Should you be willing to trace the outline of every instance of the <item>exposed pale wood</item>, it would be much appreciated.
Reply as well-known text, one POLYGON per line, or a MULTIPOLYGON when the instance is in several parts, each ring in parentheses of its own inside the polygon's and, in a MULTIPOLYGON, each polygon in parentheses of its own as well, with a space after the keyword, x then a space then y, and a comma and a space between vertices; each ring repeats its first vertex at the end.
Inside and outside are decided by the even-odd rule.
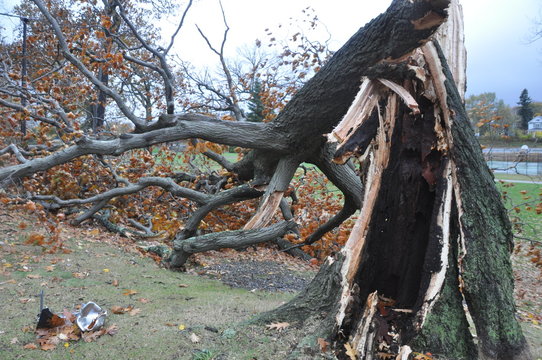
POLYGON ((459 0, 451 0, 448 10, 448 18, 446 22, 440 26, 439 30, 435 33, 434 37, 438 42, 444 53, 451 72, 462 100, 465 101, 466 83, 466 77, 467 55, 466 49, 464 43, 465 42, 463 12, 462 7, 459 3, 459 0))
MULTIPOLYGON (((436 100, 439 104, 439 108, 435 107, 436 117, 438 118, 442 117, 445 127, 447 147, 451 149, 454 145, 453 138, 451 130, 452 126, 452 119, 450 115, 450 111, 447 105, 448 96, 445 84, 446 78, 442 70, 443 66, 440 60, 435 45, 431 42, 429 42, 421 48, 428 68, 431 74, 434 74, 431 79, 430 85, 435 89, 436 100)), ((452 178, 455 200, 457 204, 457 209, 460 220, 464 212, 462 202, 462 198, 460 186, 457 176, 457 169, 452 159, 451 161, 452 167, 452 178)), ((460 258, 466 254, 465 233, 463 228, 462 221, 459 222, 461 236, 460 237, 460 258)))
POLYGON ((453 196, 453 188, 451 164, 448 161, 445 173, 446 189, 442 192, 442 197, 436 220, 436 226, 441 229, 441 238, 438 240, 441 246, 440 257, 441 267, 439 271, 432 274, 429 285, 426 291, 421 309, 417 312, 416 325, 419 330, 423 326, 426 316, 431 310, 436 301, 440 295, 445 279, 448 267, 449 255, 450 248, 449 244, 450 240, 450 230, 453 196))
POLYGON ((443 22, 446 18, 440 14, 437 13, 433 11, 429 11, 424 17, 411 21, 414 26, 415 30, 422 30, 434 27, 439 25, 443 23, 443 22))
POLYGON ((368 296, 364 309, 361 323, 358 327, 352 338, 351 343, 356 350, 361 359, 365 359, 372 358, 373 347, 374 343, 374 337, 377 332, 374 328, 374 318, 377 314, 378 296, 377 290, 368 296))
POLYGON ((346 309, 352 300, 350 293, 354 277, 358 270, 365 244, 365 238, 370 221, 380 188, 382 178, 382 174, 388 163, 391 145, 388 140, 391 136, 394 127, 398 98, 396 94, 390 94, 385 113, 385 119, 381 119, 381 124, 377 136, 378 150, 370 154, 371 161, 367 177, 362 209, 348 240, 341 252, 345 255, 345 259, 342 269, 343 282, 339 310, 336 317, 337 325, 341 326, 346 315, 346 309))
POLYGON ((362 82, 360 89, 353 102, 341 121, 335 128, 331 134, 330 139, 332 141, 338 141, 341 143, 345 143, 349 135, 353 134, 358 127, 367 119, 378 102, 379 98, 378 89, 378 85, 376 81, 365 78, 362 82))
POLYGON ((407 345, 403 345, 405 346, 401 346, 401 347, 398 354, 396 358, 396 360, 407 360, 409 359, 409 355, 412 353, 412 349, 407 345))
POLYGON ((284 192, 277 191, 264 198, 264 200, 257 212, 245 225, 244 228, 245 230, 259 228, 267 225, 272 219, 275 213, 279 207, 284 194, 284 192))
POLYGON ((266 226, 272 219, 279 206, 284 194, 288 189, 290 183, 300 162, 295 156, 290 156, 281 159, 278 164, 266 190, 256 214, 248 221, 244 228, 245 229, 251 229, 259 227, 266 226))
POLYGON ((385 79, 378 79, 380 82, 389 88, 401 97, 407 106, 412 109, 414 114, 419 114, 420 110, 418 104, 414 98, 404 87, 389 80, 385 79))
MULTIPOLYGON (((423 54, 431 76, 433 88, 434 88, 440 109, 440 113, 444 116, 444 121, 449 124, 451 120, 450 111, 447 104, 447 92, 445 84, 446 78, 442 71, 442 64, 440 60, 435 46, 431 41, 421 47, 423 54)), ((451 135, 448 139, 451 141, 451 135)))

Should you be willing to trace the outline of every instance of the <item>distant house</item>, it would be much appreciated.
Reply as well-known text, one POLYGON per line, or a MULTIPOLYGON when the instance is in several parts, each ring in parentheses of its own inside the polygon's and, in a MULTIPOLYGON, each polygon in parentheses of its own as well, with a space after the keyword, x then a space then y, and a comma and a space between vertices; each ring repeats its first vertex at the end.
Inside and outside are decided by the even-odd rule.
POLYGON ((528 122, 528 133, 541 132, 542 132, 542 116, 537 116, 528 122))

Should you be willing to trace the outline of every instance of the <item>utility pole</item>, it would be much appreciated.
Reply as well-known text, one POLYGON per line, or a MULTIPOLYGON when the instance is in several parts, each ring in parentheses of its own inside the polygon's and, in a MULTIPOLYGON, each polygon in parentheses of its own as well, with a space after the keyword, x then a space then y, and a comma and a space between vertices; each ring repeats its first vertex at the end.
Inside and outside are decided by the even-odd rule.
MULTIPOLYGON (((29 19, 25 17, 20 17, 23 24, 23 34, 22 53, 22 57, 21 80, 21 86, 23 90, 26 89, 27 65, 26 51, 27 33, 27 26, 29 19)), ((26 125, 26 120, 23 112, 23 116, 21 119, 21 131, 24 139, 26 135, 27 130, 26 125)), ((24 109, 27 102, 26 96, 23 92, 21 99, 21 104, 24 109)))

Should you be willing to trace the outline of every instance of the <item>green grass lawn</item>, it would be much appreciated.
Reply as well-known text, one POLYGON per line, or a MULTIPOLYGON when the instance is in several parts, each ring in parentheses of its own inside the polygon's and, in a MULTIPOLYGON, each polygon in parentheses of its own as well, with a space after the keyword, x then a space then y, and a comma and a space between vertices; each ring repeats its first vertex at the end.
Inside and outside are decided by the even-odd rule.
POLYGON ((517 235, 523 237, 539 241, 542 241, 542 214, 537 214, 537 205, 542 202, 542 184, 530 183, 499 182, 496 187, 503 193, 503 198, 505 205, 509 212, 512 221, 516 224, 521 224, 516 231, 517 235))

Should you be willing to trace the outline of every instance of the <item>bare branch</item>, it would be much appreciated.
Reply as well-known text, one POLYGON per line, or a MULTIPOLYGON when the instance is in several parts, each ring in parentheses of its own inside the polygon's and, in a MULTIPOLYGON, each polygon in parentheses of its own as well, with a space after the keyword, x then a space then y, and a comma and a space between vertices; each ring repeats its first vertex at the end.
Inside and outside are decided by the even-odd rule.
POLYGON ((1 150, 0 151, 0 155, 3 155, 9 152, 11 152, 16 158, 20 163, 25 163, 28 161, 23 155, 20 151, 15 144, 10 144, 5 148, 1 150))
POLYGON ((223 156, 219 154, 209 150, 206 151, 202 154, 213 160, 219 164, 228 171, 233 171, 234 167, 234 164, 229 161, 223 156))
POLYGON ((129 180, 118 175, 118 174, 114 168, 100 155, 97 156, 102 165, 109 169, 115 179, 116 183, 122 183, 127 186, 131 185, 130 184, 129 180))
MULTIPOLYGON (((214 53, 218 55, 221 64, 222 70, 224 73, 228 87, 229 96, 226 97, 227 101, 231 107, 231 110, 238 121, 241 121, 245 119, 243 112, 239 106, 239 100, 235 88, 232 75, 224 57, 224 50, 227 40, 227 35, 230 29, 226 21, 226 17, 222 3, 219 1, 220 6, 225 27, 225 29, 222 42, 220 47, 220 51, 216 50, 212 45, 201 29, 196 25, 199 32, 206 42, 208 46, 214 53)), ((216 90, 212 89, 207 86, 208 90, 216 92, 216 90)))
MULTIPOLYGON (((52 125, 58 128, 63 128, 63 125, 57 121, 52 119, 47 118, 36 114, 27 110, 26 108, 19 104, 10 102, 0 98, 0 105, 10 108, 14 110, 22 112, 35 119, 36 120, 52 125)), ((68 132, 72 131, 71 130, 67 128, 63 129, 68 132)))
MULTIPOLYGON (((164 82, 165 94, 168 114, 174 114, 173 84, 175 78, 170 69, 166 59, 166 53, 149 45, 147 41, 144 40, 133 23, 127 18, 123 5, 119 2, 116 3, 120 10, 120 15, 135 36, 145 49, 152 53, 159 60, 161 67, 160 71, 157 70, 161 76, 164 82)), ((184 14, 183 19, 184 21, 184 14)))
POLYGON ((103 199, 95 204, 87 211, 73 220, 72 224, 74 225, 78 225, 82 223, 84 221, 94 216, 95 212, 96 213, 104 207, 106 206, 110 199, 103 199))
POLYGON ((241 186, 220 192, 210 197, 208 201, 194 212, 190 218, 185 224, 183 230, 177 234, 176 239, 184 239, 194 235, 200 223, 205 217, 210 212, 218 207, 240 201, 256 198, 262 195, 262 192, 258 191, 247 184, 241 186))
POLYGON ((187 6, 184 11, 178 26, 177 26, 176 30, 172 36, 170 42, 168 46, 165 50, 165 54, 169 53, 169 52, 173 45, 176 37, 178 33, 182 27, 184 23, 185 18, 189 10, 192 5, 192 0, 190 0, 187 6))
POLYGON ((31 0, 36 4, 51 26, 58 40, 59 45, 63 55, 73 65, 101 91, 114 100, 122 113, 138 127, 145 128, 145 121, 136 116, 129 108, 120 95, 107 86, 96 77, 80 60, 71 53, 66 40, 60 26, 56 20, 51 14, 42 0, 31 0))

